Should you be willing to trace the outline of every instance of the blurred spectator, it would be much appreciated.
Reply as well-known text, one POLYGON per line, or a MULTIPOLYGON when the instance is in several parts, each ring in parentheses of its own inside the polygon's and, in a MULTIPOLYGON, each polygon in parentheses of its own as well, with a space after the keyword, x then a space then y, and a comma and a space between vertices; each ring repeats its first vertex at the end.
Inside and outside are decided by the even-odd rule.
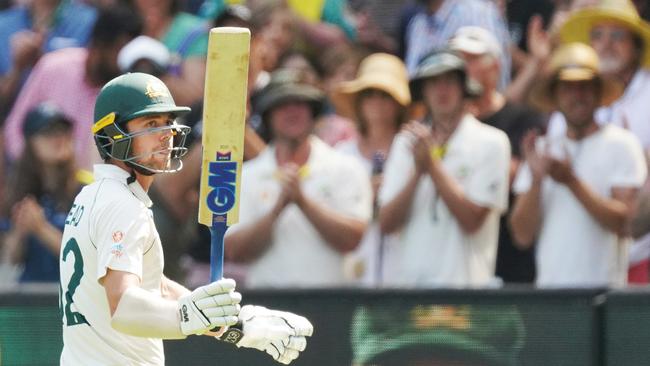
MULTIPOLYGON (((359 133, 358 139, 340 142, 336 146, 337 150, 357 159, 362 163, 372 180, 373 196, 375 201, 382 180, 383 166, 394 138, 407 118, 407 110, 411 101, 406 68, 402 61, 395 56, 383 53, 376 53, 365 58, 361 64, 356 79, 341 83, 332 95, 332 101, 338 113, 356 122, 359 133)), ((376 221, 376 208, 373 219, 357 249, 348 255, 349 275, 360 284, 367 286, 376 286, 381 284, 384 249, 388 238, 384 238, 376 221)))
POLYGON ((73 123, 75 150, 79 165, 83 168, 89 168, 93 162, 99 160, 92 137, 88 132, 93 120, 94 101, 101 86, 120 73, 117 63, 118 52, 128 41, 139 34, 141 27, 140 19, 131 10, 121 7, 101 10, 94 26, 88 48, 68 48, 56 51, 43 56, 34 68, 19 95, 5 125, 5 142, 8 155, 11 160, 17 159, 21 154, 24 143, 21 129, 27 111, 46 100, 55 104, 73 123))
MULTIPOLYGON (((356 137, 356 128, 353 122, 338 115, 332 106, 328 97, 325 101, 323 112, 317 119, 313 131, 316 136, 331 146, 335 146, 339 142, 352 139, 356 137)), ((333 84, 331 79, 320 80, 320 74, 323 70, 317 70, 318 64, 312 62, 303 52, 291 50, 282 57, 279 64, 280 68, 285 68, 297 70, 302 74, 303 81, 317 88, 322 88, 325 84, 329 89, 327 95, 331 95, 333 84)), ((337 51, 330 52, 341 52, 341 56, 349 59, 338 65, 340 70, 344 70, 345 75, 341 76, 346 80, 352 79, 359 62, 355 59, 354 49, 350 47, 342 47, 337 51), (347 72, 351 70, 353 75, 348 76, 347 72)), ((329 56, 323 56, 324 59, 329 56)))
POLYGON ((120 50, 117 60, 118 66, 122 73, 131 72, 140 72, 150 74, 160 78, 163 75, 167 73, 167 69, 171 61, 171 55, 165 45, 157 40, 147 36, 142 35, 133 39, 120 50))
POLYGON ((611 79, 605 79, 599 71, 598 56, 592 48, 580 43, 569 43, 556 50, 551 59, 549 75, 536 84, 532 94, 533 100, 540 109, 547 111, 558 109, 567 121, 567 129, 564 135, 547 136, 543 143, 537 143, 536 134, 531 133, 524 137, 522 148, 526 163, 517 175, 514 186, 517 197, 511 217, 513 238, 523 247, 529 247, 537 238, 537 285, 542 286, 620 286, 626 283, 627 271, 628 225, 634 210, 638 189, 644 182, 647 173, 642 149, 638 141, 630 132, 613 125, 598 126, 593 115, 599 106, 608 105, 620 96, 622 87, 611 79))
MULTIPOLYGON (((604 77, 616 79, 624 85, 625 90, 622 96, 608 107, 602 107, 598 109, 595 116, 596 122, 600 125, 611 123, 629 130, 639 139, 647 155, 650 151, 650 115, 646 112, 648 95, 650 95, 650 25, 639 16, 630 0, 600 0, 590 7, 576 11, 570 15, 560 30, 561 37, 565 42, 574 41, 589 44, 594 48, 600 59, 600 69, 604 77)), ((650 234, 634 242, 630 250, 630 276, 632 281, 647 283, 650 270, 650 234)), ((549 121, 549 134, 553 136, 563 135, 567 127, 562 114, 556 112, 549 121)), ((650 200, 650 184, 646 184, 641 195, 643 201, 650 200)), ((650 216, 643 215, 635 221, 650 221, 650 216)), ((636 236, 646 234, 637 232, 636 236)))
POLYGON ((351 339, 353 354, 353 366, 392 366, 411 365, 424 366, 428 365, 465 366, 515 366, 520 364, 520 353, 524 346, 526 330, 520 312, 513 306, 477 305, 418 305, 406 308, 402 304, 398 306, 381 304, 360 307, 355 312, 352 319, 351 339))
MULTIPOLYGON (((313 46, 319 49, 337 44, 356 37, 356 30, 346 13, 347 2, 342 0, 307 1, 297 0, 250 0, 245 3, 250 7, 254 18, 265 13, 264 8, 280 6, 292 11, 288 14, 298 28, 301 37, 304 37, 308 45, 313 46)), ((206 18, 213 18, 227 9, 227 4, 240 3, 244 1, 206 0, 201 8, 199 13, 206 18)))
MULTIPOLYGON (((510 164, 509 183, 513 180, 521 159, 519 147, 524 134, 530 130, 542 131, 544 122, 542 115, 525 106, 507 101, 504 95, 497 90, 497 86, 500 73, 500 46, 495 37, 482 27, 469 26, 460 28, 450 41, 451 49, 460 52, 466 63, 469 77, 478 82, 482 88, 482 93, 479 97, 471 101, 470 107, 477 119, 506 133, 510 141, 512 152, 510 164)), ((532 250, 520 250, 513 244, 507 222, 507 215, 501 216, 499 235, 499 246, 497 254, 496 274, 506 282, 532 282, 535 276, 534 265, 534 254, 532 250)))
POLYGON ((77 175, 73 146, 72 122, 53 105, 44 103, 39 105, 28 113, 22 131, 26 141, 26 148, 10 178, 8 190, 3 207, 3 215, 10 219, 10 229, 6 234, 2 248, 2 257, 3 261, 22 266, 23 270, 19 280, 23 282, 54 282, 59 280, 58 258, 63 228, 74 198, 82 186, 78 179, 83 175, 77 175))
POLYGON ((42 54, 66 47, 85 47, 89 40, 92 28, 97 16, 96 10, 89 6, 68 0, 39 0, 20 3, 0 12, 0 120, 3 120, 9 111, 14 100, 30 71, 42 54))
POLYGON ((295 23, 290 9, 285 0, 264 0, 250 3, 251 18, 250 22, 253 35, 251 42, 251 62, 250 66, 252 73, 255 77, 252 84, 253 90, 260 90, 268 83, 269 77, 269 73, 276 69, 281 56, 289 50, 295 40, 295 23))
MULTIPOLYGON (((327 96, 331 96, 337 86, 344 82, 354 79, 360 63, 364 56, 357 46, 342 44, 325 51, 319 58, 319 64, 323 74, 321 84, 327 96)), ((323 115, 317 121, 314 130, 314 134, 331 146, 334 146, 340 142, 356 138, 356 127, 353 121, 336 113, 328 98, 326 102, 323 115)))
POLYGON ((181 0, 135 0, 134 4, 144 23, 143 34, 161 41, 167 48, 172 56, 167 72, 162 79, 169 88, 176 102, 183 105, 190 105, 202 99, 205 74, 205 61, 208 43, 208 24, 199 17, 180 11, 181 0))
POLYGON ((240 222, 228 230, 226 237, 226 258, 233 261, 250 263, 246 286, 253 287, 310 287, 339 286, 344 284, 342 262, 343 254, 352 250, 358 245, 371 214, 371 191, 369 179, 360 163, 337 152, 311 134, 315 117, 322 109, 323 93, 300 80, 300 74, 293 70, 278 70, 272 74, 271 81, 263 91, 256 104, 265 124, 270 126, 272 144, 258 156, 244 164, 241 189, 240 222))
MULTIPOLYGON (((632 3, 627 0, 612 1, 602 0, 602 3, 597 6, 580 10, 572 14, 561 29, 561 36, 564 42, 579 42, 591 45, 598 54, 600 61, 600 71, 604 77, 616 79, 624 85, 625 91, 624 95, 609 107, 598 109, 595 120, 600 124, 611 123, 627 128, 638 137, 646 149, 650 148, 650 117, 645 113, 638 113, 644 109, 645 97, 650 91, 650 25, 639 17, 632 3)), ((549 123, 549 132, 553 134, 562 134, 567 128, 560 114, 555 114, 549 123)))
POLYGON ((504 20, 494 2, 481 0, 423 0, 422 8, 413 16, 406 29, 406 41, 405 62, 410 74, 412 75, 423 56, 432 50, 444 47, 459 27, 472 25, 480 26, 490 31, 499 41, 501 48, 504 52, 500 56, 502 68, 499 89, 503 91, 509 83, 510 79, 511 62, 509 52, 511 42, 504 20))
MULTIPOLYGON (((511 0, 507 2, 507 16, 509 32, 512 40, 515 46, 526 52, 528 51, 527 38, 527 29, 531 19, 535 16, 540 16, 543 20, 543 24, 549 24, 550 20, 555 8, 555 3, 560 2, 557 0, 540 0, 532 2, 525 0, 511 0)), ((566 0, 561 1, 566 2, 566 0)))
POLYGON ((416 70, 410 82, 410 90, 415 101, 423 100, 428 113, 424 121, 410 122, 395 139, 386 163, 383 184, 379 194, 380 209, 379 220, 383 233, 398 233, 400 244, 395 252, 400 264, 390 280, 396 286, 439 287, 487 286, 494 278, 500 215, 507 209, 510 146, 507 137, 502 131, 481 123, 465 110, 466 98, 477 95, 478 90, 470 83, 463 59, 449 50, 440 50, 425 57, 416 70))

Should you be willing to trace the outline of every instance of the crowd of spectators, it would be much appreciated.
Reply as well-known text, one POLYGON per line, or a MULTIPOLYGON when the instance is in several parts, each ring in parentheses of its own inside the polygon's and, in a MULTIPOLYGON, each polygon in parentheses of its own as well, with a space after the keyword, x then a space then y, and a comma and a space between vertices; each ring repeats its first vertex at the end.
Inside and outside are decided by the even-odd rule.
POLYGON ((149 191, 165 254, 165 275, 192 287, 208 282, 210 233, 196 221, 201 160, 202 101, 209 28, 220 26, 248 27, 252 32, 248 84, 249 96, 240 205, 240 222, 228 230, 225 241, 225 273, 242 287, 265 288, 362 286, 372 288, 498 287, 509 283, 528 283, 543 287, 623 286, 650 282, 650 182, 646 175, 650 149, 650 115, 643 108, 650 96, 650 5, 646 0, 404 0, 400 1, 324 0, 25 0, 0 3, 0 282, 58 282, 58 256, 62 229, 76 193, 92 179, 92 165, 100 161, 91 134, 94 102, 102 85, 123 72, 145 72, 158 76, 168 86, 177 104, 193 107, 183 122, 193 128, 182 173, 161 175, 149 191))

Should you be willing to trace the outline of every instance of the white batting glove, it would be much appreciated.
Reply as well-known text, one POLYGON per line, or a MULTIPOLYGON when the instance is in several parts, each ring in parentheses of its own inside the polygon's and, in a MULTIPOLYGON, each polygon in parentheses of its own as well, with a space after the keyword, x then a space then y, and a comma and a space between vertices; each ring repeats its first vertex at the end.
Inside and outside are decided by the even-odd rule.
POLYGON ((178 300, 181 323, 181 330, 184 335, 202 334, 211 329, 218 327, 233 325, 238 322, 238 315, 241 308, 239 304, 242 298, 240 293, 234 291, 236 284, 234 280, 230 279, 222 279, 198 288, 190 294, 183 296, 178 300))
POLYGON ((267 309, 261 306, 244 305, 239 314, 241 330, 231 329, 220 338, 227 342, 234 343, 239 347, 253 348, 268 353, 277 361, 283 364, 288 364, 299 356, 299 353, 306 348, 306 336, 311 336, 313 332, 313 326, 306 318, 292 313, 267 309))

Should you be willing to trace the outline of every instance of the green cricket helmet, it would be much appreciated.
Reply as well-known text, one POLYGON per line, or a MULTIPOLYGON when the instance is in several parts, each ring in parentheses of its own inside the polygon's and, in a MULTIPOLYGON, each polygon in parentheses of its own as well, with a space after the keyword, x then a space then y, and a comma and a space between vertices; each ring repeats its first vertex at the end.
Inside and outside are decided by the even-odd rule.
POLYGON ((182 169, 182 163, 180 159, 188 150, 184 143, 191 128, 174 122, 167 126, 149 129, 131 133, 127 130, 126 125, 129 121, 140 117, 165 113, 170 113, 175 117, 189 112, 190 108, 176 105, 168 89, 162 81, 156 77, 145 73, 128 73, 117 77, 107 83, 101 90, 97 98, 94 111, 94 123, 92 130, 96 144, 102 159, 112 158, 126 163, 142 174, 148 175, 166 172, 174 172, 182 169), (131 151, 133 138, 141 135, 166 133, 171 130, 173 141, 170 156, 170 163, 166 169, 155 169, 136 162, 146 155, 133 156, 131 151))

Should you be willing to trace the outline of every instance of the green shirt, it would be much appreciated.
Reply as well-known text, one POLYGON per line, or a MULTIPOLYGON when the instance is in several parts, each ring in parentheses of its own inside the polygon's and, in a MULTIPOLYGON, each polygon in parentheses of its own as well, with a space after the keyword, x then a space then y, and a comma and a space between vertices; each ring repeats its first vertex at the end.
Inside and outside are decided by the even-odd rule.
POLYGON ((170 51, 171 53, 176 55, 183 59, 191 57, 203 57, 207 55, 208 37, 208 27, 203 19, 187 13, 179 12, 175 16, 167 32, 164 36, 161 41, 170 51))

